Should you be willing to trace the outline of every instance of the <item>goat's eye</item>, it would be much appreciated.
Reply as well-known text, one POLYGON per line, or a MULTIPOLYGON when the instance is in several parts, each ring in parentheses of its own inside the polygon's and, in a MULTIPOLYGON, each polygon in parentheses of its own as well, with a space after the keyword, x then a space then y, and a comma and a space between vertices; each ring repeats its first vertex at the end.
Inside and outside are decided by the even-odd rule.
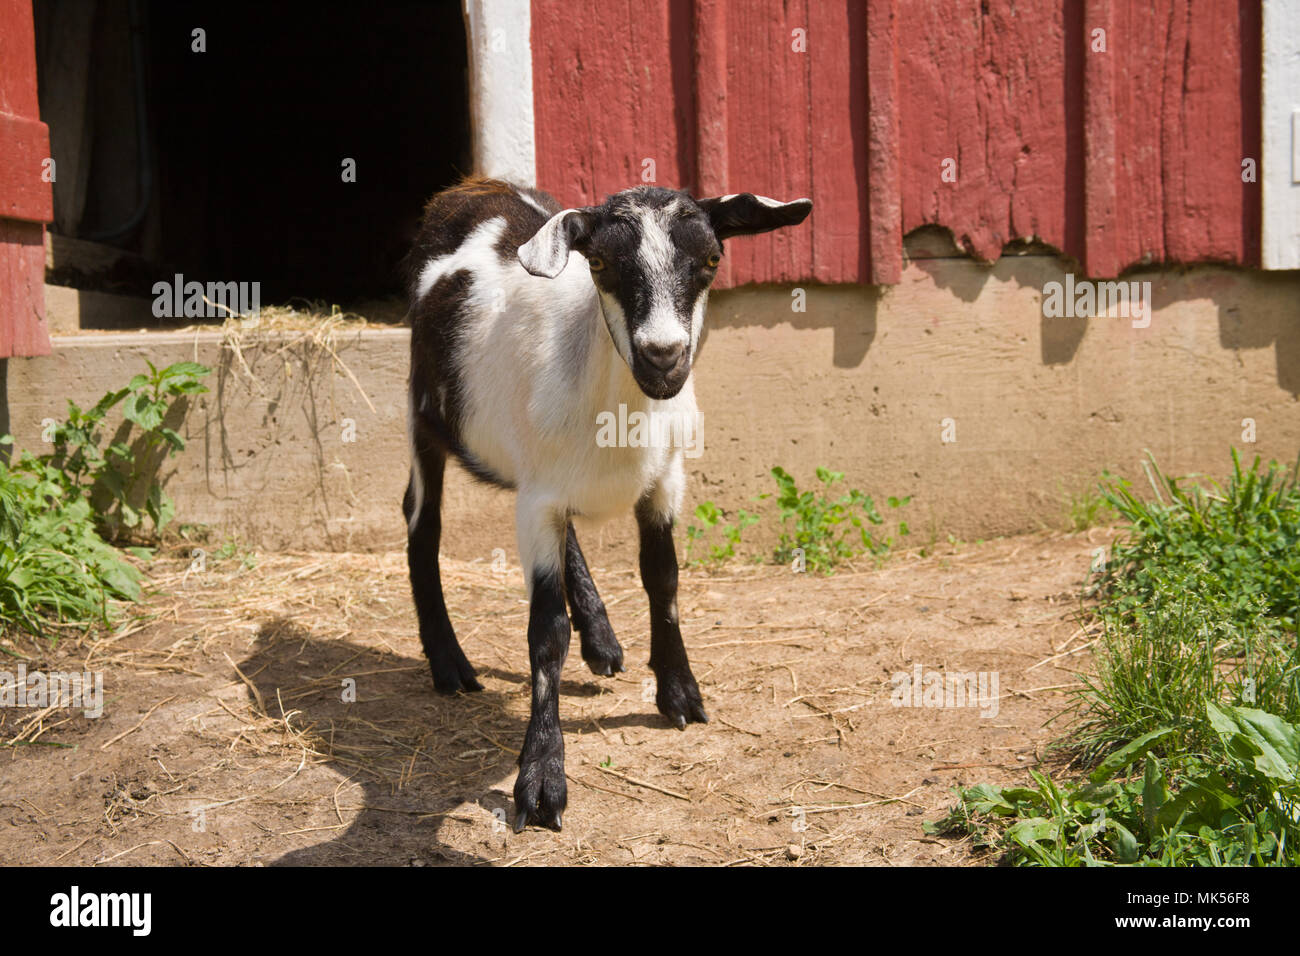
POLYGON ((605 268, 605 263, 599 256, 592 256, 588 259, 591 271, 598 272, 605 268))
POLYGON ((721 256, 718 254, 711 254, 707 260, 707 266, 711 268, 715 268, 720 264, 721 256))

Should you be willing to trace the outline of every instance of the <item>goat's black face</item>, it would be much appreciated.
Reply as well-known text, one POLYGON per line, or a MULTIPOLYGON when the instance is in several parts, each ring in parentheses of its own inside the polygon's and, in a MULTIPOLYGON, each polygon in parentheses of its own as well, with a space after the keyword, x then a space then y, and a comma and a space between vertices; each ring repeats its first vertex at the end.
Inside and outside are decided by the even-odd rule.
POLYGON ((708 291, 720 263, 722 248, 700 208, 687 195, 659 189, 618 193, 598 209, 590 233, 579 250, 586 257, 611 336, 643 393, 662 400, 677 395, 689 376, 703 321, 708 291))
POLYGON ((585 256, 611 337, 641 390, 649 397, 665 400, 676 395, 688 380, 702 329, 709 288, 721 261, 724 237, 761 232, 801 222, 812 208, 809 200, 782 203, 747 194, 695 201, 687 193, 652 187, 641 187, 612 195, 601 206, 566 210, 553 217, 519 252, 520 261, 531 274, 553 277, 563 269, 572 250, 585 256))

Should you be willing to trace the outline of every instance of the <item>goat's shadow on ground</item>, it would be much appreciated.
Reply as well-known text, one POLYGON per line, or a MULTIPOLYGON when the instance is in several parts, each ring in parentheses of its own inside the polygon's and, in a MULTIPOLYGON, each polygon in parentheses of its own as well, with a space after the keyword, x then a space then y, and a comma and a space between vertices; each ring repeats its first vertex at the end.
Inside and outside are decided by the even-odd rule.
MULTIPOLYGON (((256 687, 270 715, 279 718, 281 701, 295 729, 304 729, 327 766, 359 785, 338 792, 342 807, 367 807, 330 840, 285 854, 270 865, 295 866, 481 864, 508 854, 509 821, 513 820, 512 790, 517 769, 515 754, 505 749, 520 747, 526 726, 525 706, 507 707, 507 695, 492 689, 449 697, 435 693, 424 657, 408 657, 344 640, 324 639, 283 618, 262 626, 251 654, 238 665, 256 687), (448 847, 439 837, 449 814, 471 825, 481 851, 476 854, 448 847), (355 702, 344 701, 344 679, 355 679, 355 702)), ((605 692, 578 657, 576 633, 561 698, 592 697, 605 692)), ((600 719, 604 729, 632 726, 669 728, 650 702, 647 711, 600 719)), ((479 667, 480 678, 496 678, 526 689, 527 676, 504 669, 479 667)), ((594 721, 571 719, 561 721, 566 737, 577 732, 598 732, 594 721)), ((329 807, 332 793, 321 794, 324 806, 329 807)))

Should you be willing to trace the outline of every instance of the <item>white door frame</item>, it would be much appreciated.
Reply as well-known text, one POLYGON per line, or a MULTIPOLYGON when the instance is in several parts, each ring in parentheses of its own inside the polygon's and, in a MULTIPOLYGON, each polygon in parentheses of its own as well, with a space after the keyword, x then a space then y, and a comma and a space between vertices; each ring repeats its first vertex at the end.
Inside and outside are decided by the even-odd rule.
POLYGON ((536 182, 530 0, 463 0, 468 50, 471 136, 475 174, 505 179, 520 185, 534 186, 536 182))
POLYGON ((1300 269, 1300 0, 1264 0, 1262 20, 1262 73, 1261 118, 1263 154, 1261 158, 1262 210, 1261 263, 1264 269, 1283 270, 1300 269))

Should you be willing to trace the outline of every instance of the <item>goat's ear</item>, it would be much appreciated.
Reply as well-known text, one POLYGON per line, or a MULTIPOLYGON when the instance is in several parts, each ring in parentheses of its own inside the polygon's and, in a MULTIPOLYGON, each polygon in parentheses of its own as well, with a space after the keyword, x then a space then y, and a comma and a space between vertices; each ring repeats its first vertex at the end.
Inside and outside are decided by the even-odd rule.
POLYGON ((749 193, 742 193, 715 198, 696 199, 697 204, 708 216, 716 236, 720 240, 739 235, 757 234, 801 223, 812 210, 811 199, 801 198, 786 203, 749 193))
POLYGON ((535 276, 554 278, 562 272, 573 249, 582 247, 589 236, 594 215, 587 209, 566 209, 550 218, 528 242, 518 248, 517 252, 519 261, 526 271, 535 276))

